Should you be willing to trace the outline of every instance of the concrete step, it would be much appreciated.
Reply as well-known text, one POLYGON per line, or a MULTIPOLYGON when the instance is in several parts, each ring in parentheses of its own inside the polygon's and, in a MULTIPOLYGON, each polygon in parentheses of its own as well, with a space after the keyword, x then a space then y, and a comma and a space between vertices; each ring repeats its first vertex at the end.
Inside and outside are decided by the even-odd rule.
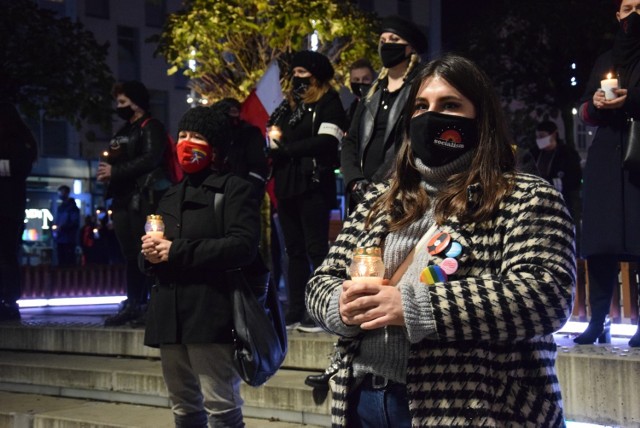
MULTIPOLYGON (((121 404, 68 398, 54 397, 43 395, 20 393, 0 392, 0 427, 5 428, 174 428, 173 419, 170 409, 166 408, 127 404, 121 404)), ((299 427, 304 424, 308 428, 317 428, 328 425, 311 425, 304 422, 286 422, 273 418, 257 418, 247 417, 246 410, 244 421, 247 428, 292 428, 299 427)))
MULTIPOLYGON (((87 324, 43 323, 24 321, 20 323, 0 323, 0 349, 8 350, 37 351, 91 355, 130 357, 159 358, 158 349, 143 346, 144 330, 125 327, 107 328, 91 323, 87 324)), ((303 333, 295 331, 289 331, 289 352, 284 364, 285 368, 312 370, 324 370, 328 363, 329 357, 333 350, 334 336, 324 333, 303 333)))
MULTIPOLYGON (((76 398, 168 408, 169 402, 161 371, 160 362, 158 358, 131 358, 18 351, 0 351, 0 390, 71 398, 76 398)), ((327 391, 315 390, 304 385, 304 378, 313 372, 299 370, 282 369, 262 387, 254 388, 243 384, 241 393, 245 401, 244 413, 248 416, 277 419, 289 422, 306 422, 320 425, 329 424, 330 402, 327 391)))

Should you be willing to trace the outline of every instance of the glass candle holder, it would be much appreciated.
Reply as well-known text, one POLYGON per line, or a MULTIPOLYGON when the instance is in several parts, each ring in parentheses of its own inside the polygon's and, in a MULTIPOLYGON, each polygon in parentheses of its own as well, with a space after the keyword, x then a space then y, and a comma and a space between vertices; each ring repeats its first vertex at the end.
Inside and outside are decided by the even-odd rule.
POLYGON ((358 282, 367 282, 382 285, 384 277, 385 269, 381 254, 381 249, 378 247, 357 247, 351 264, 349 270, 350 275, 352 280, 358 282))
POLYGON ((147 216, 147 220, 145 226, 145 233, 150 236, 160 239, 164 237, 165 226, 161 215, 157 215, 153 214, 147 216))

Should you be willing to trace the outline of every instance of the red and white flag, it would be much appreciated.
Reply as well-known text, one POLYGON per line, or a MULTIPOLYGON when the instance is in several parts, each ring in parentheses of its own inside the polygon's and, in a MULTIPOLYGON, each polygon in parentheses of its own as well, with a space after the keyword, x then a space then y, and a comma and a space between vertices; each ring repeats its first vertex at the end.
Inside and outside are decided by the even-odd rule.
POLYGON ((283 99, 282 89, 280 83, 280 70, 277 61, 272 61, 269 65, 266 71, 257 83, 256 87, 245 100, 242 105, 240 115, 242 119, 258 127, 265 135, 267 121, 270 116, 283 99))

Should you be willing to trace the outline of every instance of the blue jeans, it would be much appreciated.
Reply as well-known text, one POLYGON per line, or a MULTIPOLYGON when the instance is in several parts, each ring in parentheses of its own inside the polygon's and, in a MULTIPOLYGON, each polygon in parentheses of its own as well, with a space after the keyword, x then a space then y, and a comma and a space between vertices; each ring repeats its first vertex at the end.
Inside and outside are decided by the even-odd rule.
POLYGON ((411 428, 411 420, 405 384, 391 383, 382 389, 378 389, 371 386, 371 382, 366 380, 349 394, 347 425, 353 428, 411 428))

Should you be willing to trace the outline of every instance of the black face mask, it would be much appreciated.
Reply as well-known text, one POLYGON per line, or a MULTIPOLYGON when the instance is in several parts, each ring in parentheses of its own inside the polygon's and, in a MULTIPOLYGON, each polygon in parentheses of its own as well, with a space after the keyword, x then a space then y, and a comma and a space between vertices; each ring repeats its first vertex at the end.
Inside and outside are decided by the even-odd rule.
POLYGON ((351 82, 350 85, 353 94, 357 97, 362 98, 360 97, 365 97, 369 91, 372 85, 369 83, 359 83, 351 82))
POLYGON ((448 164, 466 153, 475 149, 478 143, 477 134, 477 120, 460 116, 430 112, 426 112, 410 120, 410 141, 412 150, 415 157, 421 160, 424 165, 431 167, 436 167, 448 164))
POLYGON ((300 77, 294 76, 292 79, 292 91, 295 95, 302 96, 306 92, 310 85, 311 81, 311 77, 300 77))
POLYGON ((385 43, 380 45, 379 49, 379 53, 383 66, 387 68, 391 68, 399 64, 408 58, 405 54, 406 47, 408 46, 407 44, 393 43, 385 43))
POLYGON ((128 106, 124 107, 120 107, 116 108, 117 115, 122 119, 127 121, 131 119, 133 117, 134 113, 133 108, 132 110, 131 106, 128 106))
POLYGON ((620 21, 620 25, 623 32, 627 37, 636 39, 640 38, 640 14, 636 13, 637 12, 632 12, 632 13, 620 21))

